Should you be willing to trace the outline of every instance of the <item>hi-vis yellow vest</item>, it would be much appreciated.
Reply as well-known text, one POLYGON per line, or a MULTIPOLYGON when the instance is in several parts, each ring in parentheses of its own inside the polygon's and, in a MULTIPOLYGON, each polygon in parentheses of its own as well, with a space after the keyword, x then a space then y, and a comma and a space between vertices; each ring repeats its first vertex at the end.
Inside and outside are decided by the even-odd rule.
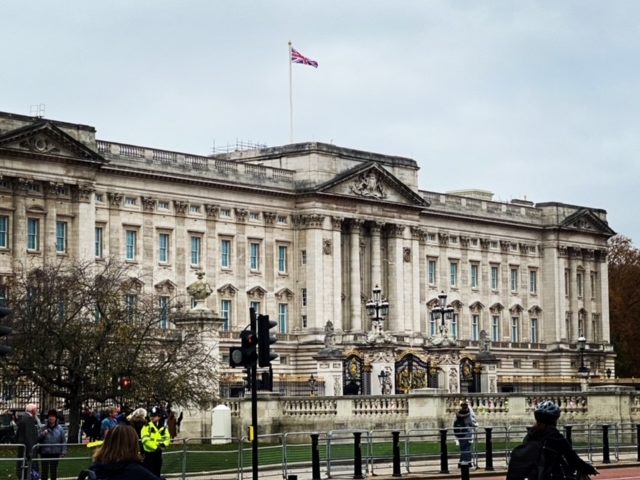
POLYGON ((152 422, 148 422, 141 430, 141 440, 144 451, 150 453, 156 451, 161 446, 168 447, 170 444, 170 435, 166 427, 159 428, 152 422))

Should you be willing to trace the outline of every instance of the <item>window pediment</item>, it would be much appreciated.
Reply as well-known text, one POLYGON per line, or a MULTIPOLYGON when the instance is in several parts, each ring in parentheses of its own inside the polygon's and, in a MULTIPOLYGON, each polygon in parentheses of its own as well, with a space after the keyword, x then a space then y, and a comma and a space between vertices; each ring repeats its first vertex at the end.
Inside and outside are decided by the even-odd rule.
POLYGON ((251 298, 258 299, 262 299, 267 293, 267 291, 263 288, 259 286, 256 286, 247 291, 247 295, 251 298))

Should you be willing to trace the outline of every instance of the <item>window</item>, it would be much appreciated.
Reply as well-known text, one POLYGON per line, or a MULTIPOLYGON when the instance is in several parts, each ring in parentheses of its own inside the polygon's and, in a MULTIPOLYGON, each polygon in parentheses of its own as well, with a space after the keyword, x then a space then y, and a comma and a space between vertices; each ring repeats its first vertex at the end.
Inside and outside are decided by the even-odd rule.
POLYGON ((169 296, 159 296, 160 320, 160 328, 165 329, 169 327, 169 296))
POLYGON ((569 279, 570 275, 568 269, 565 269, 564 276, 564 292, 567 298, 570 294, 570 284, 569 279))
POLYGON ((471 340, 475 341, 479 341, 480 323, 480 317, 478 314, 474 314, 473 316, 472 314, 471 325, 471 340))
POLYGON ((434 285, 436 284, 437 272, 437 264, 435 259, 429 259, 428 262, 428 284, 430 285, 434 285))
POLYGON ((226 208, 222 208, 221 210, 220 208, 220 217, 223 218, 231 218, 231 210, 226 208))
POLYGON ((277 223, 282 225, 286 225, 287 223, 287 216, 282 215, 278 215, 277 218, 277 223))
POLYGON ((104 236, 104 227, 95 227, 95 258, 103 258, 104 236))
POLYGON ((537 294, 537 271, 535 270, 530 270, 529 275, 529 290, 531 294, 537 294))
POLYGON ((159 262, 164 263, 169 263, 169 249, 170 235, 166 233, 159 233, 159 262))
POLYGON ((35 251, 39 250, 39 219, 29 218, 28 221, 27 244, 27 249, 31 251, 35 251))
POLYGON ((66 253, 67 249, 67 223, 58 221, 56 224, 56 253, 66 253))
POLYGON ((256 242, 252 242, 250 245, 250 264, 249 266, 251 271, 258 271, 260 266, 260 244, 256 242))
POLYGON ((95 195, 95 199, 96 203, 104 203, 104 195, 101 193, 96 193, 95 195))
POLYGON ((499 287, 499 267, 496 265, 492 265, 491 268, 491 288, 492 290, 497 291, 499 287))
POLYGON ((590 275, 590 284, 591 290, 590 288, 591 298, 592 300, 596 299, 596 293, 597 277, 597 273, 595 272, 591 272, 590 275))
POLYGON ((498 247, 498 242, 496 241, 490 241, 490 248, 493 249, 497 249, 498 247))
POLYGON ((521 360, 514 360, 513 362, 513 366, 515 369, 519 369, 522 368, 521 360))
POLYGON ((500 341, 500 317, 498 316, 492 316, 491 335, 491 341, 496 342, 500 341))
POLYGON ((137 204, 137 199, 134 197, 125 197, 125 206, 136 206, 137 204))
POLYGON ((510 270, 510 282, 511 292, 517 292, 518 290, 518 268, 513 266, 510 270))
POLYGON ((540 361, 536 360, 533 360, 532 363, 532 368, 536 368, 534 369, 540 368, 540 361))
POLYGON ((226 239, 222 239, 220 249, 220 262, 221 268, 227 269, 231 268, 231 240, 226 239))
POLYGON ((307 290, 306 288, 302 288, 301 290, 302 306, 307 306, 307 290))
POLYGON ((256 316, 260 314, 260 309, 261 305, 260 302, 257 302, 254 301, 250 302, 250 308, 253 308, 255 312, 256 316))
POLYGON ((583 286, 584 288, 583 280, 584 276, 582 272, 578 272, 576 276, 577 286, 577 294, 578 298, 582 298, 583 296, 583 286))
POLYGON ((167 201, 162 200, 158 201, 158 209, 161 210, 169 210, 170 208, 170 203, 167 201))
POLYGON ((278 245, 278 273, 287 273, 287 246, 280 245, 279 247, 278 245))
POLYGON ((471 245, 474 246, 478 246, 478 240, 477 238, 473 238, 472 240, 471 238, 471 245))
POLYGON ((8 216, 0 216, 0 248, 8 248, 9 245, 8 240, 9 229, 8 231, 9 220, 8 216))
POLYGON ((531 343, 538 343, 538 319, 536 318, 531 318, 530 323, 530 327, 531 331, 530 334, 530 339, 531 343))
POLYGON ((582 310, 578 312, 578 337, 587 337, 585 327, 586 325, 585 312, 582 310))
POLYGON ((592 335, 592 341, 595 342, 599 342, 600 340, 600 332, 599 323, 600 318, 599 314, 594 313, 593 312, 591 316, 592 320, 592 327, 591 331, 592 335))
POLYGON ((451 236, 450 239, 450 243, 453 244, 457 244, 458 242, 458 237, 456 236, 451 236))
POLYGON ((126 308, 127 314, 127 318, 130 322, 134 317, 134 316, 137 304, 137 299, 138 301, 137 295, 133 294, 127 294, 125 297, 126 308))
POLYGON ((199 205, 190 205, 190 213, 193 214, 197 214, 197 215, 201 214, 201 206, 199 205))
POLYGON ((223 320, 223 326, 222 331, 229 331, 230 327, 231 320, 232 308, 231 300, 221 300, 221 312, 223 320))
POLYGON ((307 251, 305 250, 301 250, 301 263, 302 265, 306 265, 307 263, 307 251))
POLYGON ((430 315, 429 322, 429 332, 430 336, 435 336, 437 332, 437 325, 436 321, 433 316, 434 315, 430 315))
POLYGON ((428 241, 436 242, 436 234, 434 233, 428 233, 428 237, 427 235, 428 241))
POLYGON ((479 280, 479 265, 477 264, 471 264, 471 268, 470 272, 471 276, 471 288, 476 289, 478 288, 479 280))
POLYGON ((451 320, 451 334, 454 339, 457 339, 459 336, 459 315, 458 313, 454 313, 451 320))
POLYGON ((199 266, 201 262, 201 245, 202 241, 201 237, 197 236, 191 236, 191 266, 199 266))
POLYGON ((458 279, 458 263, 454 261, 450 261, 450 286, 453 287, 457 287, 458 279))
POLYGON ((4 286, 0 286, 0 303, 4 302, 4 301, 8 300, 8 287, 4 286))
POLYGON ((285 333, 287 332, 288 310, 288 304, 284 304, 280 303, 278 311, 279 311, 279 333, 285 333))
POLYGON ((249 220, 252 221, 259 221, 260 217, 260 216, 259 212, 250 212, 249 215, 249 220))
POLYGON ((137 243, 137 231, 133 230, 126 230, 126 255, 125 257, 127 261, 133 261, 136 259, 137 243))
POLYGON ((519 318, 517 317, 512 317, 511 322, 511 342, 519 342, 520 337, 519 332, 519 318))

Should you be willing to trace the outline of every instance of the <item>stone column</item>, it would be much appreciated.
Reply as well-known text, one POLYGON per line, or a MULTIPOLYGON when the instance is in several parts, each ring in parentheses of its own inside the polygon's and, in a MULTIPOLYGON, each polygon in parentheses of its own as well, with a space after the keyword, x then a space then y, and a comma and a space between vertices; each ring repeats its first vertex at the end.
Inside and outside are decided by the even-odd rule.
POLYGON ((175 252, 173 261, 175 276, 175 281, 179 291, 186 287, 186 251, 188 240, 188 236, 185 225, 185 219, 189 206, 188 202, 174 200, 174 208, 176 213, 175 218, 175 238, 174 242, 175 248, 175 252))
MULTIPOLYGON (((43 222, 40 241, 41 241, 40 249, 43 255, 43 260, 45 264, 52 264, 56 262, 56 225, 57 219, 56 202, 58 198, 58 188, 65 186, 60 184, 52 182, 44 182, 43 187, 45 202, 45 217, 43 222)), ((67 235, 70 233, 68 229, 67 235)), ((70 240, 67 237, 67 242, 70 240)))
POLYGON ((362 332, 361 294, 360 249, 360 237, 363 220, 357 219, 351 219, 351 226, 350 249, 350 292, 351 320, 350 326, 352 332, 362 332))
POLYGON ((240 326, 249 323, 249 307, 247 295, 248 269, 248 262, 246 228, 247 217, 249 212, 245 209, 235 208, 236 226, 236 240, 237 262, 233 266, 234 272, 237 272, 235 276, 237 283, 238 293, 236 303, 236 318, 240 326))
MULTIPOLYGON (((278 213, 264 210, 263 215, 265 223, 265 247, 264 251, 265 267, 264 275, 265 287, 267 291, 272 292, 275 290, 275 271, 276 273, 274 238, 274 228, 278 213)), ((267 312, 265 303, 263 313, 267 312)))
POLYGON ((122 246, 124 239, 124 231, 122 227, 121 214, 120 210, 123 199, 123 194, 116 192, 108 192, 109 210, 109 222, 108 226, 109 242, 109 256, 122 261, 125 257, 125 252, 122 246))
MULTIPOLYGON (((215 286, 219 273, 219 244, 216 231, 219 206, 212 204, 205 204, 206 220, 206 235, 202 249, 204 270, 209 272, 209 279, 215 286)), ((217 300, 217 291, 214 290, 212 294, 207 300, 207 305, 215 312, 219 312, 219 306, 217 300)))
POLYGON ((399 332, 405 329, 404 323, 405 315, 403 296, 404 288, 403 261, 403 236, 405 229, 405 225, 392 224, 387 225, 388 237, 388 252, 389 264, 388 287, 389 314, 386 329, 390 332, 399 332))
POLYGON ((93 184, 87 183, 76 186, 73 191, 75 218, 73 221, 73 228, 70 237, 70 248, 73 247, 72 255, 74 251, 77 259, 91 261, 95 260, 95 227, 96 217, 95 198, 94 193, 95 189, 93 184))
POLYGON ((27 246, 27 226, 26 203, 26 198, 28 190, 28 180, 19 178, 14 181, 13 187, 14 191, 13 199, 14 203, 13 226, 13 236, 12 247, 14 263, 26 265, 25 261, 27 246))
POLYGON ((596 260, 598 263, 598 279, 599 281, 596 287, 600 290, 596 296, 600 303, 599 304, 600 309, 598 313, 600 314, 601 342, 604 343, 610 343, 610 327, 609 304, 608 276, 607 259, 607 250, 600 250, 596 252, 597 255, 596 260))
POLYGON ((317 331, 322 330, 332 312, 325 309, 324 301, 325 295, 329 294, 326 283, 329 279, 325 275, 324 269, 323 236, 324 215, 316 214, 303 215, 302 222, 306 229, 307 268, 308 275, 306 275, 307 301, 307 315, 308 327, 317 331))
MULTIPOLYGON (((342 315, 342 235, 342 226, 344 219, 341 217, 331 217, 332 231, 332 255, 333 264, 332 287, 330 291, 331 303, 333 311, 333 322, 335 330, 340 331, 344 330, 342 315)), ((341 381, 338 383, 341 385, 341 381)), ((341 395, 341 386, 340 393, 341 395)))
MULTIPOLYGON (((419 227, 413 226, 410 228, 411 234, 411 261, 412 283, 411 303, 412 323, 411 330, 414 334, 418 334, 421 330, 421 292, 425 289, 421 289, 420 278, 420 268, 423 256, 420 247, 420 240, 424 237, 424 232, 419 227)), ((408 325, 405 325, 405 330, 407 330, 408 325)))
POLYGON ((569 291, 569 309, 571 312, 571 330, 570 334, 566 340, 570 343, 577 341, 578 335, 578 326, 579 308, 577 294, 577 271, 576 266, 578 249, 571 247, 568 252, 569 274, 570 293, 569 291))
POLYGON ((384 286, 381 281, 381 229, 384 223, 375 221, 371 223, 371 278, 373 287, 380 286, 384 291, 384 286))
MULTIPOLYGON (((153 279, 154 265, 155 267, 154 256, 154 251, 156 245, 154 227, 154 213, 156 206, 156 200, 151 197, 145 197, 141 197, 143 212, 143 220, 141 236, 142 243, 142 260, 141 264, 145 275, 149 275, 153 280, 153 284, 157 279, 153 279)), ((179 234, 177 230, 173 232, 172 239, 175 245, 177 242, 177 237, 179 234)), ((171 247, 169 254, 175 258, 175 253, 171 247)), ((170 262, 175 263, 176 259, 170 257, 170 262)))

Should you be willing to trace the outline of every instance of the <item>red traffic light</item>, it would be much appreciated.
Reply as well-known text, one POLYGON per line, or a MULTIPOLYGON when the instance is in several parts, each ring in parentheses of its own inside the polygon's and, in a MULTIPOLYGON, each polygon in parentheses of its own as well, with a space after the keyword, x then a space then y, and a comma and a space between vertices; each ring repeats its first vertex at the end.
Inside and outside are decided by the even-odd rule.
POLYGON ((132 382, 130 378, 128 377, 122 377, 120 381, 120 385, 122 390, 130 390, 132 386, 132 382))

